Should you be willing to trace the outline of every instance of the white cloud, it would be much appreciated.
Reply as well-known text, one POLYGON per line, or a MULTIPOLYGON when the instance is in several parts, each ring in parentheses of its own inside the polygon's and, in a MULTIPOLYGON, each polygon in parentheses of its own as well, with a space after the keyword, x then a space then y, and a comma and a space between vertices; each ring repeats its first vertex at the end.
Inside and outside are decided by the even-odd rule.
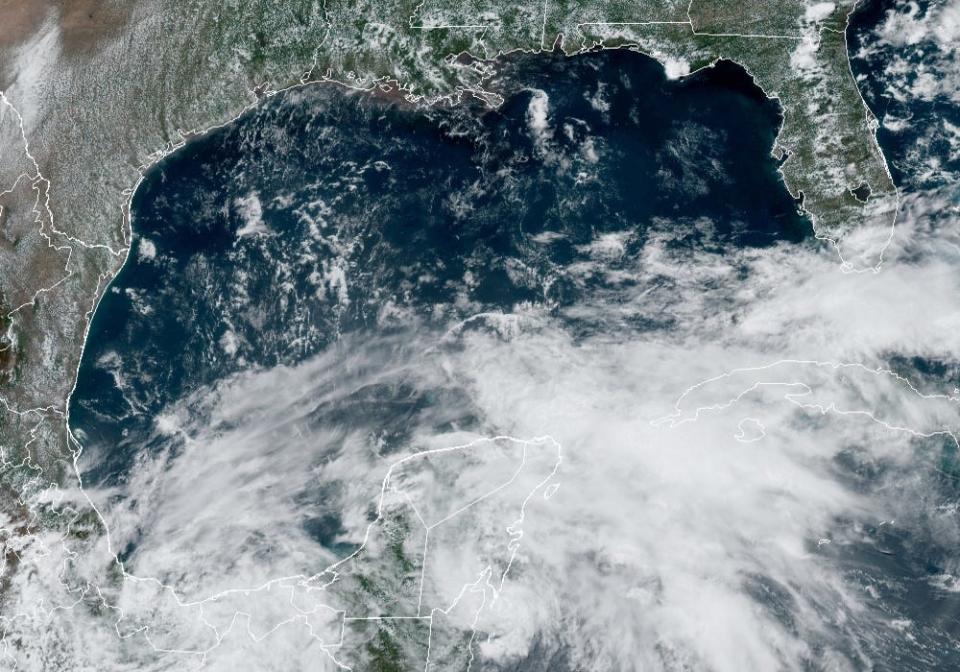
POLYGON ((866 53, 892 46, 896 51, 890 54, 883 66, 884 78, 887 82, 889 95, 898 100, 920 99, 929 101, 943 99, 955 102, 960 101, 960 0, 943 0, 931 3, 923 9, 915 2, 901 2, 890 9, 866 53))
POLYGON ((804 15, 804 19, 808 22, 815 23, 820 22, 827 18, 834 12, 836 5, 831 2, 819 2, 807 6, 804 15))
POLYGON ((671 80, 678 79, 690 73, 690 63, 682 58, 667 56, 664 60, 664 68, 667 78, 671 80))
POLYGON ((791 54, 790 61, 791 67, 801 72, 814 70, 818 67, 817 58, 817 51, 819 47, 819 42, 816 36, 811 33, 807 33, 802 40, 798 42, 796 47, 791 54))
POLYGON ((543 91, 538 89, 533 91, 528 107, 526 115, 527 122, 530 133, 536 145, 542 149, 549 141, 552 136, 552 132, 549 121, 549 96, 543 91))
POLYGON ((952 2, 946 3, 934 18, 932 31, 942 48, 955 50, 960 49, 959 41, 960 43, 960 1, 954 0, 952 2))
POLYGON ((155 259, 157 252, 155 244, 147 238, 141 238, 139 242, 138 257, 141 261, 149 261, 155 259))
POLYGON ((249 236, 267 234, 269 230, 263 219, 263 209, 259 196, 257 192, 251 192, 245 196, 235 199, 234 204, 240 214, 243 224, 236 232, 237 237, 241 238, 249 236))
POLYGON ((227 329, 222 335, 219 342, 220 346, 227 355, 232 357, 235 356, 239 348, 240 343, 239 339, 234 331, 227 329))
POLYGON ((948 143, 950 148, 949 161, 956 161, 960 160, 960 126, 955 125, 944 119, 943 122, 944 136, 948 143))

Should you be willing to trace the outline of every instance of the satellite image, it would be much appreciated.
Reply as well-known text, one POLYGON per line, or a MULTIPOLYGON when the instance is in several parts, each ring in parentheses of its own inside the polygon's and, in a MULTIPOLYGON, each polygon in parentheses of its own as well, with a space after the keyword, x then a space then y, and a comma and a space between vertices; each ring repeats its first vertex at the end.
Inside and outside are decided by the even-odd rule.
POLYGON ((960 0, 0 0, 0 672, 337 672, 953 672, 960 669, 960 0))

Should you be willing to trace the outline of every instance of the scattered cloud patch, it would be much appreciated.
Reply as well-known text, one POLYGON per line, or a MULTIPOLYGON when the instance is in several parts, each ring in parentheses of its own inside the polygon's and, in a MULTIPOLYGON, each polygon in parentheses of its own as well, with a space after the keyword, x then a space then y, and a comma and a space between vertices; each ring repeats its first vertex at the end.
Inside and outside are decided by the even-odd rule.
POLYGON ((526 114, 528 128, 536 146, 542 149, 550 140, 553 134, 549 120, 549 98, 545 91, 537 89, 532 91, 532 93, 526 114))
POLYGON ((138 258, 142 261, 150 261, 156 258, 157 252, 155 244, 147 238, 140 238, 138 245, 138 258))
POLYGON ((667 56, 663 62, 666 75, 668 79, 675 80, 690 74, 690 63, 684 59, 677 57, 667 56))
POLYGON ((805 21, 811 23, 818 23, 829 17, 836 10, 836 5, 832 2, 820 2, 807 6, 804 15, 805 21))
POLYGON ((251 192, 245 196, 235 199, 234 204, 242 221, 242 226, 237 230, 236 234, 238 238, 268 234, 269 230, 263 219, 263 207, 257 192, 251 192))

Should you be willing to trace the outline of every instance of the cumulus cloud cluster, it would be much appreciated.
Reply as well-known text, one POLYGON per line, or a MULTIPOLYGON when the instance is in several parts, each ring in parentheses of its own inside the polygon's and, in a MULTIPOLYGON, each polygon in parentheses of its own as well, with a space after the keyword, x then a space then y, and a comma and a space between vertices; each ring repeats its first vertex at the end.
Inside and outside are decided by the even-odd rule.
POLYGON ((854 56, 871 66, 879 86, 875 94, 884 97, 881 119, 885 131, 898 136, 897 141, 907 146, 894 161, 903 165, 906 180, 926 186, 956 183, 956 172, 960 146, 954 130, 960 122, 957 106, 960 100, 960 4, 954 0, 937 0, 924 4, 909 0, 892 4, 884 13, 881 20, 854 56))
POLYGON ((956 75, 960 58, 960 3, 955 0, 942 0, 923 8, 915 1, 900 3, 888 13, 878 32, 880 40, 878 46, 887 45, 898 47, 921 47, 934 51, 935 59, 916 59, 914 50, 904 50, 890 64, 889 71, 899 76, 891 85, 890 94, 900 100, 930 100, 937 97, 943 97, 960 103, 960 83, 956 75))

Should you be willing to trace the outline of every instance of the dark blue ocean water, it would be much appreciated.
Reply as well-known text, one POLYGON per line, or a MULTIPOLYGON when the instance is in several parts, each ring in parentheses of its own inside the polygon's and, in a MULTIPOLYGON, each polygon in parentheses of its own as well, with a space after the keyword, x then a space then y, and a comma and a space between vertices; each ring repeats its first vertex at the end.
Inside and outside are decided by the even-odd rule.
POLYGON ((95 314, 71 407, 71 422, 89 446, 106 446, 87 476, 93 481, 122 480, 136 451, 148 449, 152 420, 168 404, 239 369, 295 363, 323 349, 344 332, 391 329, 394 314, 439 325, 486 310, 508 311, 521 302, 542 303, 557 311, 607 289, 603 279, 575 282, 566 270, 590 257, 584 247, 608 232, 630 232, 623 265, 640 253, 647 235, 668 228, 675 231, 675 244, 710 249, 806 241, 810 230, 781 181, 771 149, 780 114, 739 67, 724 62, 682 82, 666 81, 661 67, 646 56, 624 52, 605 52, 571 59, 554 56, 521 59, 511 64, 515 90, 495 112, 470 104, 450 109, 413 109, 327 86, 312 86, 279 95, 229 126, 193 141, 152 169, 133 200, 134 248, 95 314), (550 132, 541 142, 528 126, 531 97, 547 95, 550 132), (239 236, 254 198, 262 215, 262 233, 239 236))

